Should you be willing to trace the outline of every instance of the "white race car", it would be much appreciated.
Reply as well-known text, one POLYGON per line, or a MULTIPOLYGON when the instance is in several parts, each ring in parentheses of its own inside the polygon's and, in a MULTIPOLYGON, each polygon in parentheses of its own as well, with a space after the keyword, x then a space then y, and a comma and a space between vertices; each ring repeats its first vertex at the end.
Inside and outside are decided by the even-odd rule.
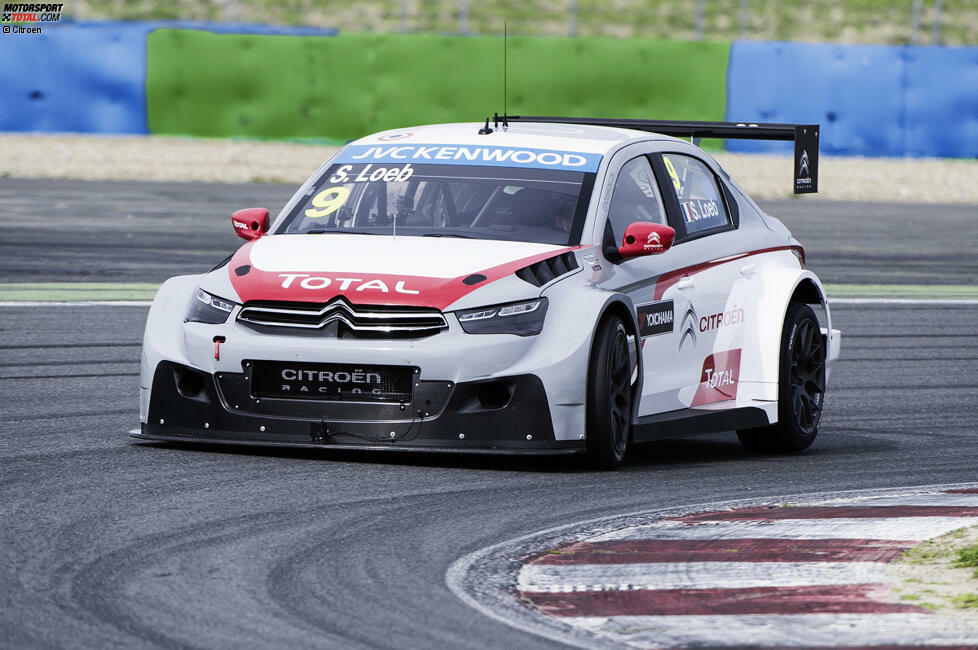
POLYGON ((598 466, 617 467, 633 442, 732 429, 749 449, 793 452, 809 447, 817 433, 830 364, 839 354, 841 334, 832 328, 823 286, 805 264, 804 250, 781 222, 765 214, 709 155, 690 142, 700 137, 794 140, 795 192, 817 191, 818 126, 497 116, 494 122, 421 126, 374 134, 346 145, 308 180, 272 221, 266 208, 241 209, 232 216, 233 228, 248 242, 210 273, 174 277, 161 286, 148 315, 141 360, 140 428, 131 435, 150 440, 420 451, 535 453, 587 453, 598 466))

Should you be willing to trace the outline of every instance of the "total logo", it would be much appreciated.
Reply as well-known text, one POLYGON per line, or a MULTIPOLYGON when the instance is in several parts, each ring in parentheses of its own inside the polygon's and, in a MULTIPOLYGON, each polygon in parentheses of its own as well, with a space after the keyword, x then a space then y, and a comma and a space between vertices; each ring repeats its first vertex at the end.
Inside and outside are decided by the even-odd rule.
MULTIPOLYGON (((358 292, 371 291, 378 291, 382 293, 392 292, 387 283, 379 279, 366 280, 358 278, 314 276, 310 274, 294 273, 281 273, 277 275, 282 279, 281 288, 286 289, 292 288, 295 282, 295 287, 310 290, 318 290, 327 288, 336 283, 339 291, 347 291, 355 285, 354 291, 358 292)), ((393 293, 418 295, 421 291, 408 288, 405 280, 399 280, 394 283, 393 293)))
POLYGON ((736 385, 737 379, 733 369, 714 370, 706 367, 703 372, 703 379, 702 384, 708 388, 714 388, 727 386, 732 387, 736 385))
POLYGON ((713 353, 704 359, 699 383, 692 401, 691 406, 698 406, 736 399, 741 363, 741 348, 713 353))

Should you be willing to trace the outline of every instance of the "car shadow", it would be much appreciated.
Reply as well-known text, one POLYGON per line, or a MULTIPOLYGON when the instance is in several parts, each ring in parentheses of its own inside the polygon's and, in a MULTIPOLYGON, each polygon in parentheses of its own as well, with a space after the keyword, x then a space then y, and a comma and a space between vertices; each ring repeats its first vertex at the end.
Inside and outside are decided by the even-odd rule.
POLYGON ((367 464, 502 471, 552 473, 558 472, 569 473, 594 471, 585 465, 583 455, 539 455, 525 456, 498 454, 471 454, 444 452, 428 453, 400 450, 355 450, 330 448, 326 445, 321 448, 284 448, 244 445, 220 445, 216 444, 148 441, 131 441, 132 446, 165 449, 177 449, 188 452, 245 456, 258 456, 306 461, 330 461, 367 464))
MULTIPOLYGON (((222 454, 242 456, 258 456, 306 461, 330 461, 379 465, 409 466, 530 473, 602 473, 590 466, 584 454, 568 455, 538 455, 466 454, 446 452, 430 453, 400 450, 358 450, 322 448, 281 448, 245 445, 224 445, 200 443, 133 441, 133 445, 141 447, 169 449, 208 454, 222 454)), ((731 432, 655 441, 633 446, 622 470, 629 471, 729 461, 742 461, 767 457, 744 449, 731 432)))

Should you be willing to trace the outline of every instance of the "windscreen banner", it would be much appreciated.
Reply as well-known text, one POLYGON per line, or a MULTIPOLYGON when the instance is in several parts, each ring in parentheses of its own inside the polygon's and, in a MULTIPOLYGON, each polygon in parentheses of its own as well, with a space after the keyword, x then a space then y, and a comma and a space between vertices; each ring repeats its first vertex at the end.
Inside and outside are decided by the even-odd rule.
POLYGON ((514 147, 484 146, 458 146, 439 144, 394 144, 390 145, 351 145, 341 152, 333 162, 344 163, 373 163, 402 164, 406 162, 504 167, 515 167, 585 172, 596 172, 602 155, 575 152, 514 147))

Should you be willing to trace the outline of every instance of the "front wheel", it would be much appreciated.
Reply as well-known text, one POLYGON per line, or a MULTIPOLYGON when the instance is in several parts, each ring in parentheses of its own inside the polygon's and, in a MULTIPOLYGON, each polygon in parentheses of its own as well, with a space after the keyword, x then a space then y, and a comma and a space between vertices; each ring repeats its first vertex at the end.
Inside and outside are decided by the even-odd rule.
POLYGON ((806 304, 796 303, 790 305, 785 320, 781 344, 779 380, 778 419, 777 424, 737 432, 738 438, 748 449, 764 452, 796 452, 808 448, 816 438, 822 412, 826 382, 825 377, 826 343, 814 311, 806 304))
POLYGON ((616 316, 609 316, 602 321, 597 330, 590 357, 588 381, 587 414, 587 451, 592 464, 601 469, 611 469, 619 467, 624 461, 631 435, 632 406, 633 394, 631 382, 631 366, 627 331, 621 319, 616 316))

